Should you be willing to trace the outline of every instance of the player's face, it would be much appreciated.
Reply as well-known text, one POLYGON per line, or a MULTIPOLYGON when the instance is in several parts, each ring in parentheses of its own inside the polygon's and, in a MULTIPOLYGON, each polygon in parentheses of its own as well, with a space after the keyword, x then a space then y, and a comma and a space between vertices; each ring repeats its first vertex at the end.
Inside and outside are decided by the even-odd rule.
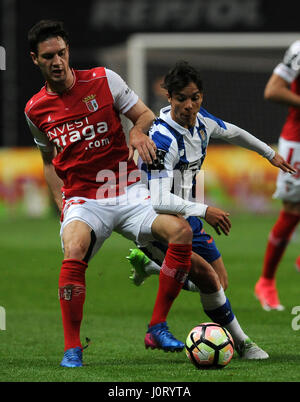
POLYGON ((73 80, 72 74, 69 65, 69 47, 60 36, 46 39, 45 41, 39 43, 37 54, 31 52, 31 56, 34 63, 40 68, 43 75, 51 89, 55 90, 55 89, 59 88, 63 89, 64 87, 68 88, 72 84, 73 80))
POLYGON ((193 81, 185 87, 181 90, 177 92, 173 92, 171 97, 170 95, 168 99, 171 105, 171 115, 172 119, 182 126, 186 128, 190 128, 194 126, 196 122, 196 117, 202 103, 203 95, 193 81))

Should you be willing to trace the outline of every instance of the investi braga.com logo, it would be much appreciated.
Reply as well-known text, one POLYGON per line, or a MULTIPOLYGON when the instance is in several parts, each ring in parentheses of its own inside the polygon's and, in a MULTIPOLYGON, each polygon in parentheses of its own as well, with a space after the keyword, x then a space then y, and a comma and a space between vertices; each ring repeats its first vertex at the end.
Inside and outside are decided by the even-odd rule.
POLYGON ((6 68, 6 55, 5 48, 2 46, 0 46, 0 70, 5 70, 6 68))

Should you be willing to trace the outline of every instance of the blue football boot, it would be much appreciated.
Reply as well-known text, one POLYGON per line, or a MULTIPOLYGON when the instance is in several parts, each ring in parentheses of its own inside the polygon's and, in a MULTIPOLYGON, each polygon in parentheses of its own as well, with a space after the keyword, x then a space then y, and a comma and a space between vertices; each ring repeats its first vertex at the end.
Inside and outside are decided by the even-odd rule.
POLYGON ((173 352, 176 351, 178 352, 184 350, 184 343, 183 343, 175 338, 168 329, 167 322, 163 322, 152 326, 148 326, 148 330, 144 340, 146 348, 157 349, 161 349, 167 352, 169 351, 173 352))
POLYGON ((82 348, 80 347, 74 347, 76 348, 71 348, 66 350, 64 354, 64 356, 60 364, 61 366, 66 367, 80 367, 83 365, 82 360, 82 348))

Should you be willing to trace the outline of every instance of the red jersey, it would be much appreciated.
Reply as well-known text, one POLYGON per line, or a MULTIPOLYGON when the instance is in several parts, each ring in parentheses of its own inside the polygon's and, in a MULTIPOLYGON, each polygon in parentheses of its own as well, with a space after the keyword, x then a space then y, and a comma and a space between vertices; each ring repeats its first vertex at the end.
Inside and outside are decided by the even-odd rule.
MULTIPOLYGON (((300 142, 300 109, 295 107, 289 107, 288 110, 288 114, 284 125, 282 129, 281 136, 282 137, 287 140, 292 141, 300 142)), ((291 91, 295 93, 300 96, 300 77, 297 77, 291 84, 291 91)))
POLYGON ((43 150, 55 146, 58 151, 52 162, 57 174, 63 181, 62 193, 67 198, 78 196, 94 199, 115 196, 124 193, 124 188, 136 181, 136 172, 137 168, 134 162, 127 162, 129 152, 119 114, 127 112, 138 100, 137 95, 129 89, 123 80, 115 73, 103 67, 99 67, 88 70, 73 70, 74 82, 71 88, 62 94, 49 92, 45 86, 27 102, 25 110, 25 114, 36 143, 43 150))
MULTIPOLYGON (((274 69, 274 72, 290 84, 291 91, 300 96, 300 39, 291 45, 287 50, 284 57, 283 61, 274 69)), ((300 142, 300 108, 294 107, 288 107, 288 114, 280 135, 283 138, 287 140, 292 141, 300 142)))

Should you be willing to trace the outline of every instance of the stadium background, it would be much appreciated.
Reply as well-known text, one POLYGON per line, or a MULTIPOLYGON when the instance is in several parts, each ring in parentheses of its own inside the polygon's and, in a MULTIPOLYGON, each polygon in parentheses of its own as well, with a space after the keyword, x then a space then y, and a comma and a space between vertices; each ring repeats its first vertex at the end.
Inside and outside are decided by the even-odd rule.
MULTIPOLYGON (((34 67, 28 54, 27 31, 38 20, 44 18, 56 18, 64 21, 71 37, 71 62, 74 67, 82 69, 98 65, 104 65, 122 73, 127 78, 125 45, 130 36, 137 33, 235 33, 237 38, 244 33, 279 33, 296 32, 300 29, 292 12, 293 2, 288 0, 284 7, 274 7, 273 1, 263 0, 173 0, 88 0, 75 6, 69 1, 40 2, 35 0, 20 1, 16 0, 1 0, 1 23, 0 44, 6 50, 6 70, 0 72, 1 107, 0 112, 0 216, 19 213, 39 216, 48 212, 51 207, 43 178, 41 161, 25 122, 23 109, 26 101, 44 84, 40 74, 34 67)), ((204 107, 217 116, 241 126, 268 143, 275 145, 286 113, 285 108, 263 101, 263 88, 273 67, 282 57, 282 49, 249 50, 241 49, 237 52, 221 49, 217 52, 206 50, 189 52, 182 49, 169 51, 154 52, 149 55, 146 69, 148 97, 145 101, 156 113, 165 102, 159 90, 160 78, 176 60, 184 58, 190 61, 202 71, 205 91, 204 107)), ((206 201, 226 207, 254 210, 260 212, 272 211, 279 206, 271 200, 277 171, 259 157, 246 151, 221 144, 212 144, 205 165, 205 181, 206 201)))

